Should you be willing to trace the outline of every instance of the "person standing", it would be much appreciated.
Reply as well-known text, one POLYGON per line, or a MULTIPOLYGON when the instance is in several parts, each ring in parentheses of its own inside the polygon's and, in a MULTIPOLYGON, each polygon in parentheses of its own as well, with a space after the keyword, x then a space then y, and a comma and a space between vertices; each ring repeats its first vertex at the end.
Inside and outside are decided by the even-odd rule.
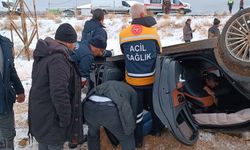
POLYGON ((109 131, 117 138, 121 145, 122 150, 135 150, 134 131, 136 123, 135 122, 136 117, 137 101, 137 94, 132 87, 124 82, 120 81, 108 81, 99 85, 89 93, 85 99, 84 108, 84 112, 86 120, 88 127, 88 150, 100 150, 100 126, 105 127, 109 131))
POLYGON ((77 39, 77 34, 73 27, 69 23, 64 23, 59 26, 55 34, 55 39, 48 37, 43 40, 42 39, 38 40, 36 47, 33 53, 34 60, 32 72, 32 84, 29 99, 29 134, 35 137, 38 142, 38 150, 63 150, 63 145, 65 141, 73 141, 78 144, 83 138, 82 119, 82 111, 80 105, 81 101, 80 92, 81 87, 80 82, 80 74, 76 65, 72 59, 71 61, 70 55, 75 47, 75 43, 77 39))
MULTIPOLYGON (((91 38, 93 38, 97 36, 101 36, 105 41, 107 44, 107 33, 105 29, 104 23, 104 19, 105 13, 102 9, 95 9, 93 12, 93 14, 92 19, 89 20, 85 22, 83 31, 82 32, 82 36, 81 41, 87 43, 87 45, 91 38)), ((112 56, 112 52, 108 50, 106 50, 105 50, 102 57, 108 57, 112 56)), ((104 48, 106 49, 106 47, 104 48)))
POLYGON ((244 0, 240 0, 240 5, 239 10, 243 10, 244 8, 244 0))
POLYGON ((193 32, 195 32, 195 28, 194 30, 192 30, 191 25, 191 19, 187 19, 185 23, 185 25, 183 29, 183 38, 186 43, 191 42, 191 40, 193 37, 193 32))
POLYGON ((14 64, 14 59, 12 53, 13 44, 12 43, 9 39, 0 35, 0 149, 10 150, 14 150, 14 138, 16 134, 15 128, 15 124, 13 108, 13 104, 16 102, 20 103, 24 102, 25 98, 24 89, 16 71, 14 64))
MULTIPOLYGON (((93 11, 93 15, 91 19, 85 22, 83 32, 82 30, 82 35, 81 42, 78 42, 78 46, 75 51, 76 56, 78 59, 76 60, 80 63, 82 62, 86 63, 85 60, 81 60, 79 59, 83 58, 83 54, 86 53, 86 46, 90 45, 90 40, 97 39, 103 39, 101 40, 105 43, 105 47, 102 47, 103 50, 102 55, 98 55, 93 57, 93 61, 92 62, 94 67, 94 62, 97 61, 101 60, 101 61, 107 57, 111 57, 112 56, 112 52, 110 50, 106 50, 107 44, 107 33, 105 29, 104 23, 104 19, 105 13, 102 9, 96 9, 93 11)), ((88 90, 92 89, 95 85, 93 80, 96 80, 94 79, 89 79, 88 82, 88 90)), ((84 77, 81 79, 84 79, 86 81, 86 68, 82 69, 82 67, 87 66, 89 65, 81 65, 80 68, 81 74, 83 70, 85 73, 84 77)), ((88 76, 89 78, 89 73, 91 72, 94 77, 94 69, 91 71, 88 71, 88 76)), ((87 62, 89 62, 89 59, 87 59, 87 62)))
POLYGON ((169 0, 163 0, 163 6, 162 4, 163 8, 162 8, 164 13, 167 14, 169 14, 171 10, 171 1, 169 0))
POLYGON ((230 15, 232 13, 233 3, 234 5, 234 0, 228 0, 228 4, 230 15))
POLYGON ((214 18, 213 25, 213 26, 209 28, 208 33, 208 38, 211 38, 218 37, 220 33, 219 27, 218 29, 220 22, 220 20, 216 18, 214 18))
POLYGON ((136 4, 131 7, 130 11, 132 19, 132 23, 121 31, 119 36, 120 40, 120 46, 123 54, 124 54, 126 75, 125 76, 126 82, 133 87, 136 91, 138 95, 138 102, 136 126, 135 135, 136 147, 142 147, 143 139, 143 134, 142 130, 143 122, 142 123, 143 115, 143 107, 145 104, 146 109, 150 109, 153 117, 153 123, 152 134, 160 136, 161 126, 162 125, 160 121, 154 112, 152 103, 152 91, 155 75, 155 67, 157 55, 160 54, 161 50, 160 38, 155 27, 153 27, 156 23, 155 19, 151 16, 148 16, 145 6, 141 4, 136 4))

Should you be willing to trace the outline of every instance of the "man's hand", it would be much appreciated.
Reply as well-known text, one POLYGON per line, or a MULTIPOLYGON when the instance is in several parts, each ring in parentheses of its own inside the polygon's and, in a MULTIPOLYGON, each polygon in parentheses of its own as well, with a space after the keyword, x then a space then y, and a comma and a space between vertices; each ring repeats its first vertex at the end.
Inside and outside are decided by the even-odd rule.
POLYGON ((88 83, 87 80, 88 79, 82 78, 81 83, 82 88, 88 85, 86 84, 88 83))
POLYGON ((24 94, 21 94, 17 95, 16 101, 19 103, 21 103, 25 101, 25 95, 24 94))
POLYGON ((203 89, 211 96, 212 96, 214 101, 215 105, 218 105, 218 100, 215 96, 215 94, 209 87, 205 86, 204 87, 203 89))
POLYGON ((209 95, 214 96, 215 93, 208 87, 206 86, 205 85, 203 89, 209 94, 209 95))

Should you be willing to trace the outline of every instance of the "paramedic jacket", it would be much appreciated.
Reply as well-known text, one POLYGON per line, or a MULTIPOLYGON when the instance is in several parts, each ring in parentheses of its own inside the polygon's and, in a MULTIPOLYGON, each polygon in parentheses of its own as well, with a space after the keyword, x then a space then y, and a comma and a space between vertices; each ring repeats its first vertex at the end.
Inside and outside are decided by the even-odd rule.
POLYGON ((120 33, 120 43, 121 49, 124 55, 126 72, 126 80, 130 85, 135 86, 144 86, 153 84, 154 80, 155 69, 155 65, 157 56, 161 51, 161 46, 159 36, 155 27, 151 27, 157 23, 154 18, 150 16, 146 17, 133 19, 132 24, 124 29, 120 33))

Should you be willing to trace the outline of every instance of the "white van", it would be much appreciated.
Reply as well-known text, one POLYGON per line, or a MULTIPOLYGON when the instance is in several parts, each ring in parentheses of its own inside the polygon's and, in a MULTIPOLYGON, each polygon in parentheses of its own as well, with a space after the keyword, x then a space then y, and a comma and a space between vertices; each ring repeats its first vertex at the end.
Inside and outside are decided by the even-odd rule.
POLYGON ((130 5, 124 0, 91 0, 91 11, 92 11, 98 8, 103 9, 106 13, 110 12, 115 13, 128 13, 130 8, 130 5))
MULTIPOLYGON (((181 0, 171 0, 171 12, 183 14, 190 13, 191 11, 191 5, 188 3, 184 2, 181 0)), ((144 0, 144 4, 148 10, 150 10, 155 13, 161 13, 163 12, 162 7, 163 1, 165 0, 144 0)))
POLYGON ((17 15, 20 15, 20 11, 18 7, 15 11, 14 9, 13 11, 15 2, 12 0, 1 0, 0 9, 0 15, 6 15, 8 13, 10 12, 8 11, 12 12, 17 15))

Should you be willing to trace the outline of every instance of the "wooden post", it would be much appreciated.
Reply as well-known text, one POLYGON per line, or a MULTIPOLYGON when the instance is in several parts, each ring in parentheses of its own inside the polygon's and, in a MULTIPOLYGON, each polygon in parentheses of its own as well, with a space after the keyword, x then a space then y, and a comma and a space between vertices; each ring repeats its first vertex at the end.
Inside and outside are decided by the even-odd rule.
POLYGON ((23 41, 25 54, 28 59, 29 61, 30 59, 29 47, 28 40, 27 28, 26 21, 26 16, 24 8, 24 0, 20 0, 20 7, 21 15, 22 31, 23 41))
POLYGON ((35 36, 37 36, 37 40, 38 38, 38 31, 37 18, 36 9, 35 0, 33 0, 33 7, 34 9, 32 13, 24 0, 17 0, 12 10, 9 10, 9 17, 8 17, 11 24, 11 30, 12 42, 15 44, 13 37, 13 31, 16 33, 21 40, 24 46, 23 47, 17 56, 17 57, 20 56, 23 51, 25 52, 25 55, 29 61, 30 59, 30 52, 29 47, 35 36), (16 15, 15 13, 18 8, 19 6, 21 21, 22 28, 20 30, 14 21, 14 19, 16 15), (31 31, 31 34, 28 33, 27 25, 26 21, 29 20, 31 24, 32 28, 28 31, 31 31), (29 35, 31 36, 28 36, 29 35))

